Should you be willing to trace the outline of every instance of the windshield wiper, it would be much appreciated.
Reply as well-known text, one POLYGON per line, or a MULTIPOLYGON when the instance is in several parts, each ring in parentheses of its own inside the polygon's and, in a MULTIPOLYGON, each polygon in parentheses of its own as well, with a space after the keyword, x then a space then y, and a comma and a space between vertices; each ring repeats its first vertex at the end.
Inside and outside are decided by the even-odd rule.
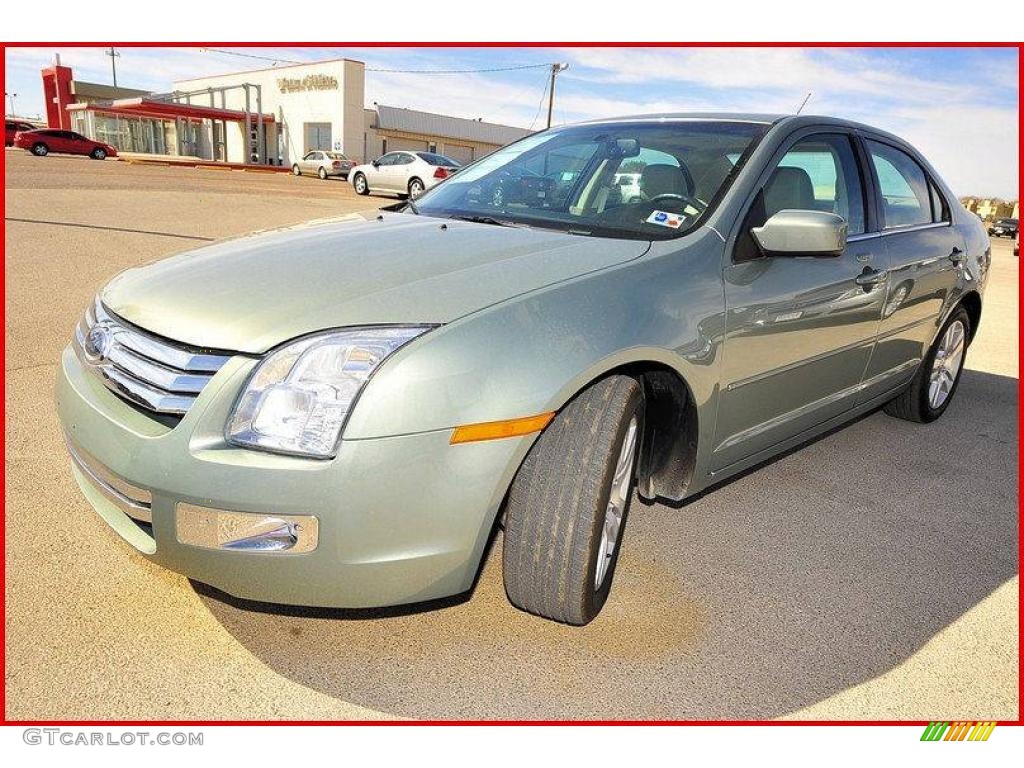
POLYGON ((498 219, 487 215, 451 215, 447 217, 453 219, 505 227, 523 227, 528 225, 526 225, 511 221, 498 219))

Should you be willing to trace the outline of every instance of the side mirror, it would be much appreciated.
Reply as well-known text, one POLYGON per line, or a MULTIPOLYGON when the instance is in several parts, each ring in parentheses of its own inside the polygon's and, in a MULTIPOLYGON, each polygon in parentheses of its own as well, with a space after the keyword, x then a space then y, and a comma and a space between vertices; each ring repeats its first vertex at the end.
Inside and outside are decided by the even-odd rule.
POLYGON ((371 165, 375 168, 379 168, 380 163, 379 159, 371 161, 371 165))
POLYGON ((842 217, 832 213, 809 210, 783 210, 773 215, 763 226, 752 228, 751 232, 761 251, 766 256, 800 256, 833 257, 841 255, 846 246, 848 225, 842 217))

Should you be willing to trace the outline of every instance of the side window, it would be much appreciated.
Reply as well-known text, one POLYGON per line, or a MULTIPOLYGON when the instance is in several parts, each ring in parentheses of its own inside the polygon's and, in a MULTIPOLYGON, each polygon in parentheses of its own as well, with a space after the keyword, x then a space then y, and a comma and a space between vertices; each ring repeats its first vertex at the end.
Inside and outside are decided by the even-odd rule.
POLYGON ((378 166, 389 166, 395 164, 396 154, 386 154, 378 160, 378 166))
POLYGON ((409 164, 413 162, 413 158, 411 155, 403 153, 399 153, 396 159, 394 164, 399 165, 405 165, 409 164))
POLYGON ((818 134, 801 139, 790 148, 777 165, 756 197, 744 220, 732 259, 739 262, 760 258, 762 254, 751 234, 752 229, 763 225, 772 216, 782 210, 813 210, 834 213, 846 219, 849 236, 866 232, 864 191, 860 170, 849 135, 841 134, 818 134))
POLYGON ((793 146, 782 159, 764 188, 766 219, 783 209, 815 210, 837 214, 847 221, 849 235, 861 234, 865 231, 864 198, 860 174, 850 140, 846 135, 831 134, 806 137, 793 146))
POLYGON ((919 164, 903 151, 882 143, 868 140, 866 144, 878 179, 885 229, 933 223, 933 209, 927 176, 919 164))
POLYGON ((929 178, 929 186, 932 208, 932 221, 936 223, 952 221, 949 206, 941 192, 932 180, 929 178))

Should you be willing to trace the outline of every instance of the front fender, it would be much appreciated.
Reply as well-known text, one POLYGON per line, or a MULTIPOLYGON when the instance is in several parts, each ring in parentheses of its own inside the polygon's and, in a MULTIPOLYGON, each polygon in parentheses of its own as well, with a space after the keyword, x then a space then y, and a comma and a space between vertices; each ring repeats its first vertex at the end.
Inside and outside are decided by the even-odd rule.
POLYGON ((368 383, 347 424, 343 439, 354 440, 447 429, 466 424, 518 418, 559 409, 578 391, 610 370, 634 363, 655 362, 676 371, 687 384, 698 408, 701 445, 710 445, 717 399, 718 364, 724 324, 724 301, 721 277, 722 242, 711 230, 703 229, 678 240, 658 242, 641 258, 533 292, 485 309, 428 333, 386 361, 368 383))

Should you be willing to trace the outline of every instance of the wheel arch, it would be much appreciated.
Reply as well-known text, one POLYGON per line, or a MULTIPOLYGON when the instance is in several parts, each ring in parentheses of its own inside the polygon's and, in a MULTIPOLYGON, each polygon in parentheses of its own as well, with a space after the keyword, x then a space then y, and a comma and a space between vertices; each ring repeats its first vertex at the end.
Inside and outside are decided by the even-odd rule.
POLYGON ((982 308, 982 300, 979 292, 973 290, 964 294, 959 300, 958 305, 964 307, 968 315, 970 321, 969 338, 969 343, 973 341, 975 337, 980 323, 982 308))
POLYGON ((551 411, 559 411, 583 391, 598 381, 612 375, 626 375, 639 379, 643 385, 645 398, 645 426, 638 467, 639 493, 645 500, 664 499, 680 502, 687 494, 695 477, 700 421, 694 390, 666 351, 647 350, 648 354, 636 354, 632 359, 608 361, 593 367, 576 378, 552 403, 551 411))

